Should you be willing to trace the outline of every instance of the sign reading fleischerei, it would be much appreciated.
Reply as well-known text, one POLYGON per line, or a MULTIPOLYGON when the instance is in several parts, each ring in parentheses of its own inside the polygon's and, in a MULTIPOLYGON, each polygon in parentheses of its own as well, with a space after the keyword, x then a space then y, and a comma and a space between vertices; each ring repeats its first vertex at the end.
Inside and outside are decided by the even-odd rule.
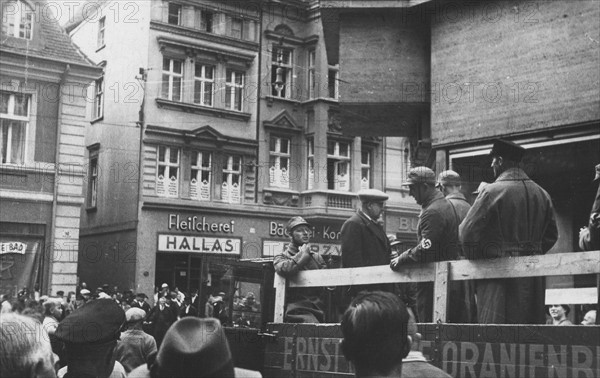
POLYGON ((194 236, 173 235, 159 235, 158 242, 158 252, 188 252, 214 254, 240 255, 241 251, 241 238, 229 238, 194 236))

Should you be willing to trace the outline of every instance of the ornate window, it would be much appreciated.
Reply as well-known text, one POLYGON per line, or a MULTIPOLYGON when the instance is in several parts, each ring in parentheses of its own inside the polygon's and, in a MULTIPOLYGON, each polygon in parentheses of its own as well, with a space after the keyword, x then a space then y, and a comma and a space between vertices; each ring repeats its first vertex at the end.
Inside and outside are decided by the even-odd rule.
POLYGON ((240 111, 243 109, 243 100, 244 78, 244 73, 239 71, 235 71, 227 68, 226 73, 226 80, 225 107, 228 109, 240 111))
POLYGON ((222 200, 229 203, 241 203, 241 156, 235 155, 224 155, 222 177, 221 198, 222 200))
POLYGON ((171 59, 163 56, 162 92, 160 96, 166 99, 174 101, 181 101, 182 97, 183 63, 181 60, 171 59))
POLYGON ((178 197, 179 193, 179 158, 180 152, 178 148, 171 147, 159 146, 158 150, 157 169, 157 179, 156 192, 158 196, 173 197, 178 197))
POLYGON ((336 141, 329 140, 327 144, 327 175, 328 189, 343 191, 350 191, 350 144, 346 142, 336 141))
POLYGON ((194 91, 194 103, 207 106, 213 106, 214 78, 215 66, 199 63, 198 63, 195 66, 194 91))
POLYGON ((207 201, 211 199, 212 176, 212 154, 209 152, 192 152, 191 165, 190 198, 198 200, 207 201))
POLYGON ((272 95, 275 96, 285 98, 291 98, 293 70, 293 50, 274 46, 272 56, 271 76, 272 90, 272 95))
POLYGON ((272 187, 289 188, 290 153, 290 148, 291 144, 289 139, 275 136, 271 136, 270 141, 270 151, 269 174, 269 185, 272 187))
POLYGON ((18 1, 11 1, 5 2, 2 6, 2 34, 8 35, 13 37, 27 39, 32 39, 34 19, 34 10, 30 7, 25 2, 16 0, 18 1))
POLYGON ((1 101, 0 106, 0 142, 1 164, 23 164, 25 160, 27 135, 30 119, 30 109, 31 95, 19 94, 5 92, 0 92, 1 101))

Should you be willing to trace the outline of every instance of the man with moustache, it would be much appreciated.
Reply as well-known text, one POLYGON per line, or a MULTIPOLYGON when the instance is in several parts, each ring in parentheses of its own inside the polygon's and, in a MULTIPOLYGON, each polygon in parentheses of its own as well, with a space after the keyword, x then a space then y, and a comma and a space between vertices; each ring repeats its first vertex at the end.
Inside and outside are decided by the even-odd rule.
MULTIPOLYGON (((416 202, 422 207, 417 228, 418 244, 402 253, 391 261, 390 266, 392 270, 397 271, 407 264, 416 263, 426 263, 447 260, 454 260, 458 258, 460 249, 458 241, 458 220, 451 204, 436 187, 436 175, 430 168, 421 166, 413 168, 409 171, 407 181, 402 184, 409 187, 409 195, 415 198, 416 202)), ((417 284, 417 309, 419 322, 433 322, 433 282, 425 282, 417 284)), ((447 316, 449 322, 460 322, 461 305, 455 300, 457 296, 455 283, 450 283, 449 310, 447 316)))
MULTIPOLYGON (((558 237, 558 233, 552 201, 548 193, 528 177, 519 164, 526 149, 510 141, 499 139, 494 142, 490 155, 492 159, 491 164, 496 180, 482 189, 459 229, 460 238, 467 257, 471 259, 526 256, 546 253, 555 243, 558 237)), ((545 318, 543 311, 545 290, 544 277, 477 280, 476 285, 478 322, 484 324, 539 324, 544 322, 545 318)))

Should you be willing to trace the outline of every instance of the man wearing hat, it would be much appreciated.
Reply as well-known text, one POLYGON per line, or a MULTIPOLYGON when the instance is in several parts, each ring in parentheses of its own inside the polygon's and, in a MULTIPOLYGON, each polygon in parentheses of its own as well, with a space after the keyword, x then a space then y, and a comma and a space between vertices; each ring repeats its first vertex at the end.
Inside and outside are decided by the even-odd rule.
POLYGON ((142 326, 144 320, 146 316, 146 312, 140 308, 130 308, 125 312, 126 322, 126 330, 122 332, 119 340, 115 348, 115 357, 124 367, 127 373, 139 366, 145 364, 149 355, 157 351, 157 345, 154 337, 143 331, 142 326))
MULTIPOLYGON (((423 263, 457 259, 459 255, 458 230, 458 219, 451 204, 436 187, 436 181, 435 174, 430 168, 421 166, 413 168, 409 171, 407 181, 402 184, 409 187, 409 195, 415 198, 416 202, 422 207, 417 228, 417 245, 405 251, 391 261, 390 266, 392 270, 399 271, 405 264, 416 263, 423 263)), ((419 322, 431 322, 433 318, 433 282, 417 283, 417 309, 419 322)), ((451 284, 448 317, 448 322, 455 322, 464 321, 459 317, 463 311, 457 300, 456 285, 451 284)))
POLYGON ((97 299, 87 303, 76 310, 59 323, 55 336, 65 344, 65 353, 67 365, 59 370, 57 374, 58 378, 82 378, 86 377, 115 378, 122 378, 126 376, 125 369, 115 358, 114 349, 120 334, 121 327, 126 320, 124 312, 113 299, 97 299))
MULTIPOLYGON (((580 229, 579 238, 579 246, 581 250, 588 251, 600 249, 600 187, 599 185, 595 200, 593 204, 589 220, 588 226, 580 229)), ((593 182, 597 184, 600 180, 600 163, 595 168, 595 177, 593 182)))
POLYGON ((545 324, 561 326, 574 325, 567 317, 570 311, 570 307, 568 305, 560 304, 555 304, 546 307, 546 312, 551 318, 545 324))
MULTIPOLYGON (((286 231, 290 238, 290 242, 282 253, 274 257, 273 263, 276 273, 286 278, 292 277, 301 271, 308 270, 323 269, 327 267, 323 257, 317 252, 311 251, 311 247, 309 243, 312 232, 310 224, 300 216, 290 218, 286 226, 286 231)), ((298 323, 316 323, 325 322, 324 313, 325 307, 321 297, 322 290, 318 288, 294 288, 289 290, 287 294, 288 302, 285 313, 284 321, 298 323)))
MULTIPOLYGON (((556 242, 558 234, 553 205, 548 193, 528 177, 519 165, 525 149, 512 142, 500 139, 494 142, 490 155, 496 180, 481 191, 458 230, 466 256, 471 259, 524 256, 540 254, 545 254, 556 242)), ((542 324, 545 318, 543 312, 545 295, 543 277, 531 277, 529 278, 477 280, 476 285, 478 322, 485 324, 542 324)))
POLYGON ((183 377, 208 378, 226 378, 243 377, 254 378, 263 376, 258 372, 234 367, 232 356, 225 333, 218 320, 214 318, 206 318, 186 317, 173 324, 166 334, 163 343, 160 347, 157 354, 150 357, 148 362, 130 372, 128 378, 160 378, 183 377))
POLYGON ((151 307, 146 301, 147 295, 143 293, 137 293, 134 300, 132 301, 131 306, 133 308, 139 308, 145 311, 146 315, 147 314, 151 311, 151 307))

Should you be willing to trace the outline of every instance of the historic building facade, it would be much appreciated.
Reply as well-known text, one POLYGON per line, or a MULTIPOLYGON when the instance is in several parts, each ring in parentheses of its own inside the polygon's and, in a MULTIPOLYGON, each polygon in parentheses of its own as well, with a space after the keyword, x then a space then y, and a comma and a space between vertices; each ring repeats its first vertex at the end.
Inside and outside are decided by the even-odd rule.
POLYGON ((22 289, 36 290, 43 294, 54 294, 59 290, 73 290, 77 283, 77 264, 79 235, 80 207, 83 202, 82 190, 86 170, 84 158, 84 137, 86 125, 86 87, 100 72, 71 42, 68 36, 56 21, 52 12, 45 1, 16 0, 3 2, 1 10, 2 27, 0 37, 0 128, 0 255, 1 261, 0 292, 15 295, 22 289))

